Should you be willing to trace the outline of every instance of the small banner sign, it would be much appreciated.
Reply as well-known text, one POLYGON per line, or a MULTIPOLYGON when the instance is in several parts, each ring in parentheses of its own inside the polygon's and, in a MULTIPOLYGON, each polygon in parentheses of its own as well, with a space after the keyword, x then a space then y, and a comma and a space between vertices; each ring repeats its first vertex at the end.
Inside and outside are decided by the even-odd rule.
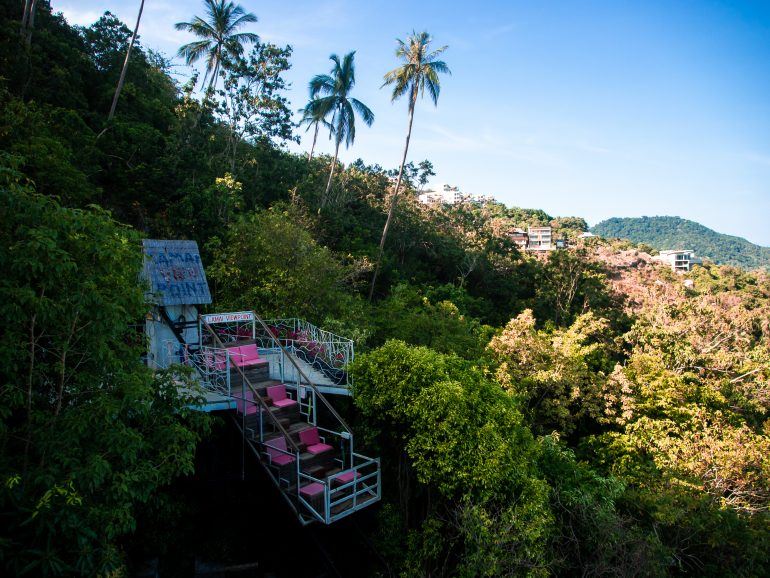
POLYGON ((254 316, 253 312, 238 312, 236 313, 230 313, 212 314, 202 315, 201 318, 204 322, 210 325, 215 324, 239 322, 243 322, 254 321, 254 316))

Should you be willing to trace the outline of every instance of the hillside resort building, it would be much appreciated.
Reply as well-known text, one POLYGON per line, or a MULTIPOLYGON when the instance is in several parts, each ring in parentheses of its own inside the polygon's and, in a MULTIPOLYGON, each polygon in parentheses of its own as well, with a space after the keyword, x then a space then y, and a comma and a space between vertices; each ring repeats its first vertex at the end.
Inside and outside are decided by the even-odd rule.
POLYGON ((508 237, 521 249, 529 251, 549 251, 555 249, 566 248, 566 240, 559 238, 554 240, 552 227, 545 227, 529 227, 527 232, 520 228, 514 228, 508 232, 508 237))
POLYGON ((694 265, 700 265, 702 262, 695 254, 694 250, 662 250, 654 259, 667 264, 676 272, 686 272, 691 270, 694 265))
POLYGON ((472 195, 461 192, 458 187, 445 184, 436 190, 428 189, 417 197, 421 203, 429 205, 438 204, 456 204, 464 202, 469 202, 481 204, 494 201, 494 197, 483 195, 472 195))

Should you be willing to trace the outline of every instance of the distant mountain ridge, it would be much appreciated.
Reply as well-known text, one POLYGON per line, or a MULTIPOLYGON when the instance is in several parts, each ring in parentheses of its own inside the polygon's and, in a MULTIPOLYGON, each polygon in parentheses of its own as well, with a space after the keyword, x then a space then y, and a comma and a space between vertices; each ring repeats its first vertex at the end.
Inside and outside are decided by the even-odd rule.
POLYGON ((675 249, 690 249, 695 251, 698 256, 709 259, 718 264, 731 265, 750 270, 760 268, 770 269, 770 247, 762 247, 739 237, 719 233, 696 222, 673 216, 646 216, 637 218, 611 218, 597 224, 590 230, 596 235, 612 238, 625 238, 638 243, 646 243, 658 250, 675 249))

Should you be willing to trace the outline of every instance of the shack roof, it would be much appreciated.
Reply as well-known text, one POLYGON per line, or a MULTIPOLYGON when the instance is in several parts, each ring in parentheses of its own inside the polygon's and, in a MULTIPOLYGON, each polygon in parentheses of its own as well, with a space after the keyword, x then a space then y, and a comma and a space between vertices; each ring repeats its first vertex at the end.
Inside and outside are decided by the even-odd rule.
POLYGON ((205 273, 196 242, 187 240, 160 240, 144 239, 143 243, 144 261, 144 277, 149 285, 149 291, 146 295, 147 301, 159 305, 208 304, 212 301, 205 273))

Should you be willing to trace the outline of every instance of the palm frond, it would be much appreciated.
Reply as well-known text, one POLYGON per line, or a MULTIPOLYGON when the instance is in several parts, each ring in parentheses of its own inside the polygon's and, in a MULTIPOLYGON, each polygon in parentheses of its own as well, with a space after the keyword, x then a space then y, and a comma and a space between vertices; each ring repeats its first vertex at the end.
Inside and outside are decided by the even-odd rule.
POLYGON ((328 96, 315 99, 309 102, 306 108, 311 116, 315 118, 326 118, 335 108, 338 104, 337 98, 334 96, 328 96))
POLYGON ((311 79, 309 86, 310 96, 313 98, 320 94, 331 94, 334 92, 335 80, 332 76, 325 74, 317 75, 311 79))
POLYGON ((336 126, 336 134, 337 142, 342 142, 344 139, 346 148, 348 148, 355 141, 355 118, 353 109, 349 100, 345 100, 340 106, 336 126))
POLYGON ((429 62, 433 62, 438 56, 448 49, 448 45, 446 45, 442 47, 438 49, 437 49, 425 56, 425 61, 429 62))
POLYGON ((232 22, 228 27, 227 31, 230 32, 235 30, 248 23, 254 23, 258 22, 258 17, 252 13, 244 14, 232 22))
POLYGON ((447 74, 452 75, 451 71, 447 65, 444 61, 432 61, 429 65, 434 71, 438 73, 447 74))
POLYGON ((178 51, 178 56, 184 59, 187 65, 195 64, 209 49, 211 45, 211 40, 201 40, 189 43, 180 47, 178 51))
POLYGON ((369 108, 356 98, 350 98, 348 99, 352 106, 355 111, 359 114, 366 125, 370 127, 373 122, 375 117, 373 113, 369 108))

